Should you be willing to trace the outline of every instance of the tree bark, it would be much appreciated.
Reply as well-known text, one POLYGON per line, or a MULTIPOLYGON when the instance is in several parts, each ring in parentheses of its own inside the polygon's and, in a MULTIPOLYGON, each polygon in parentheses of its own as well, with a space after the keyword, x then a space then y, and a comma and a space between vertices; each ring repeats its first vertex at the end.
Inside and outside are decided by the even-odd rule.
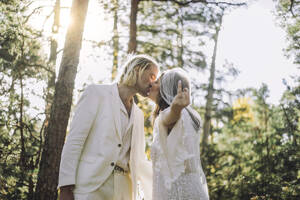
POLYGON ((54 22, 52 28, 52 36, 50 44, 50 49, 49 66, 48 77, 48 81, 46 95, 46 106, 45 111, 46 115, 45 124, 45 130, 46 130, 49 123, 49 118, 51 106, 53 99, 55 86, 56 72, 55 73, 56 69, 57 51, 58 45, 55 35, 59 33, 60 19, 60 0, 56 0, 55 6, 54 9, 54 22))
POLYGON ((50 119, 48 127, 46 131, 45 142, 44 146, 39 170, 38 179, 35 195, 35 200, 53 200, 57 199, 57 190, 59 167, 61 157, 61 153, 65 138, 72 101, 74 82, 76 76, 80 53, 85 20, 88 6, 88 0, 73 0, 71 11, 71 15, 73 23, 69 25, 66 37, 63 54, 58 79, 55 85, 55 89, 54 100, 51 109, 50 119))
POLYGON ((215 71, 216 65, 215 67, 217 49, 219 33, 222 24, 222 20, 223 16, 221 16, 221 21, 219 26, 217 27, 216 28, 216 33, 213 39, 214 39, 214 48, 211 65, 210 70, 209 84, 208 86, 206 99, 205 116, 203 128, 202 148, 201 151, 203 154, 208 145, 208 138, 210 134, 211 130, 211 117, 213 101, 214 87, 215 75, 215 71))
POLYGON ((137 38, 136 40, 137 34, 137 23, 136 25, 138 9, 139 0, 131 0, 131 5, 130 22, 130 38, 128 46, 128 53, 135 53, 137 48, 137 38))
POLYGON ((117 27, 118 19, 118 0, 114 0, 114 19, 113 34, 114 32, 113 41, 113 60, 112 77, 112 81, 116 78, 118 67, 118 62, 119 44, 118 25, 117 27))
POLYGON ((184 51, 183 44, 183 22, 181 10, 180 6, 178 9, 179 17, 177 25, 179 33, 177 36, 178 52, 178 67, 183 68, 184 64, 183 55, 183 49, 184 51))

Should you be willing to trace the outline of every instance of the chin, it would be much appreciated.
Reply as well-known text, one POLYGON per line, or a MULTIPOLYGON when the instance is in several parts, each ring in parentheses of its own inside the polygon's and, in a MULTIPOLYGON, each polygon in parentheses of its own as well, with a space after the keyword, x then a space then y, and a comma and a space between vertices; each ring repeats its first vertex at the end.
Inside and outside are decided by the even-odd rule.
POLYGON ((141 93, 141 91, 139 94, 144 97, 148 97, 149 96, 145 93, 141 93))
POLYGON ((156 103, 156 101, 154 97, 150 95, 146 97, 148 98, 155 103, 156 103))

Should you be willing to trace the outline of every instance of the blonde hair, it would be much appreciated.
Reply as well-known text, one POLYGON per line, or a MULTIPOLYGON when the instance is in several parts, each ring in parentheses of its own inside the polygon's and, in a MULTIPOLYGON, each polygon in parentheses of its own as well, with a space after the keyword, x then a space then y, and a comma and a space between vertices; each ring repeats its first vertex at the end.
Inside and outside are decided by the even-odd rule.
POLYGON ((136 84, 137 80, 137 73, 139 72, 143 73, 144 70, 151 65, 154 65, 158 67, 158 65, 155 60, 151 57, 147 55, 142 54, 140 55, 133 55, 131 54, 126 62, 123 66, 123 71, 119 80, 119 84, 124 84, 129 86, 133 86, 136 84))

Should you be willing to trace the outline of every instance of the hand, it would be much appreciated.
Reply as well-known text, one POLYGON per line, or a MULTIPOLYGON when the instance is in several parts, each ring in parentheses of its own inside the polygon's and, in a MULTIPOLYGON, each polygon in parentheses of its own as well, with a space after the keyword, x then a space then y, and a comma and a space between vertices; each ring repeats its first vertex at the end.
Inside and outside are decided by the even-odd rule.
POLYGON ((173 100, 171 105, 171 109, 175 112, 179 112, 180 113, 182 109, 189 105, 190 103, 190 97, 188 88, 184 88, 182 91, 182 84, 180 80, 178 83, 177 94, 173 100))
POLYGON ((64 186, 60 188, 60 200, 74 200, 74 195, 73 193, 74 185, 67 185, 69 186, 64 186))

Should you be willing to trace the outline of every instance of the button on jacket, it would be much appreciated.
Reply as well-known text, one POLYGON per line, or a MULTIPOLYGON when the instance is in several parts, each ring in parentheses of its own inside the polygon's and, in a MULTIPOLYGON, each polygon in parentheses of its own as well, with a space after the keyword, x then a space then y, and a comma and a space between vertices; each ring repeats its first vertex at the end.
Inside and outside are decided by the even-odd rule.
MULTIPOLYGON (((63 148, 60 166, 58 187, 75 184, 75 189, 77 193, 86 193, 94 191, 100 187, 111 174, 114 168, 115 163, 118 161, 121 148, 119 144, 122 144, 122 140, 120 116, 120 104, 117 83, 105 85, 91 85, 86 88, 78 102, 76 108, 70 127, 69 133, 63 148)), ((129 163, 133 192, 133 199, 136 199, 138 181, 140 181, 146 200, 151 199, 152 193, 152 170, 151 163, 146 160, 145 149, 144 120, 143 112, 139 109, 137 105, 133 103, 132 113, 134 117, 132 128, 132 136, 129 163)))

